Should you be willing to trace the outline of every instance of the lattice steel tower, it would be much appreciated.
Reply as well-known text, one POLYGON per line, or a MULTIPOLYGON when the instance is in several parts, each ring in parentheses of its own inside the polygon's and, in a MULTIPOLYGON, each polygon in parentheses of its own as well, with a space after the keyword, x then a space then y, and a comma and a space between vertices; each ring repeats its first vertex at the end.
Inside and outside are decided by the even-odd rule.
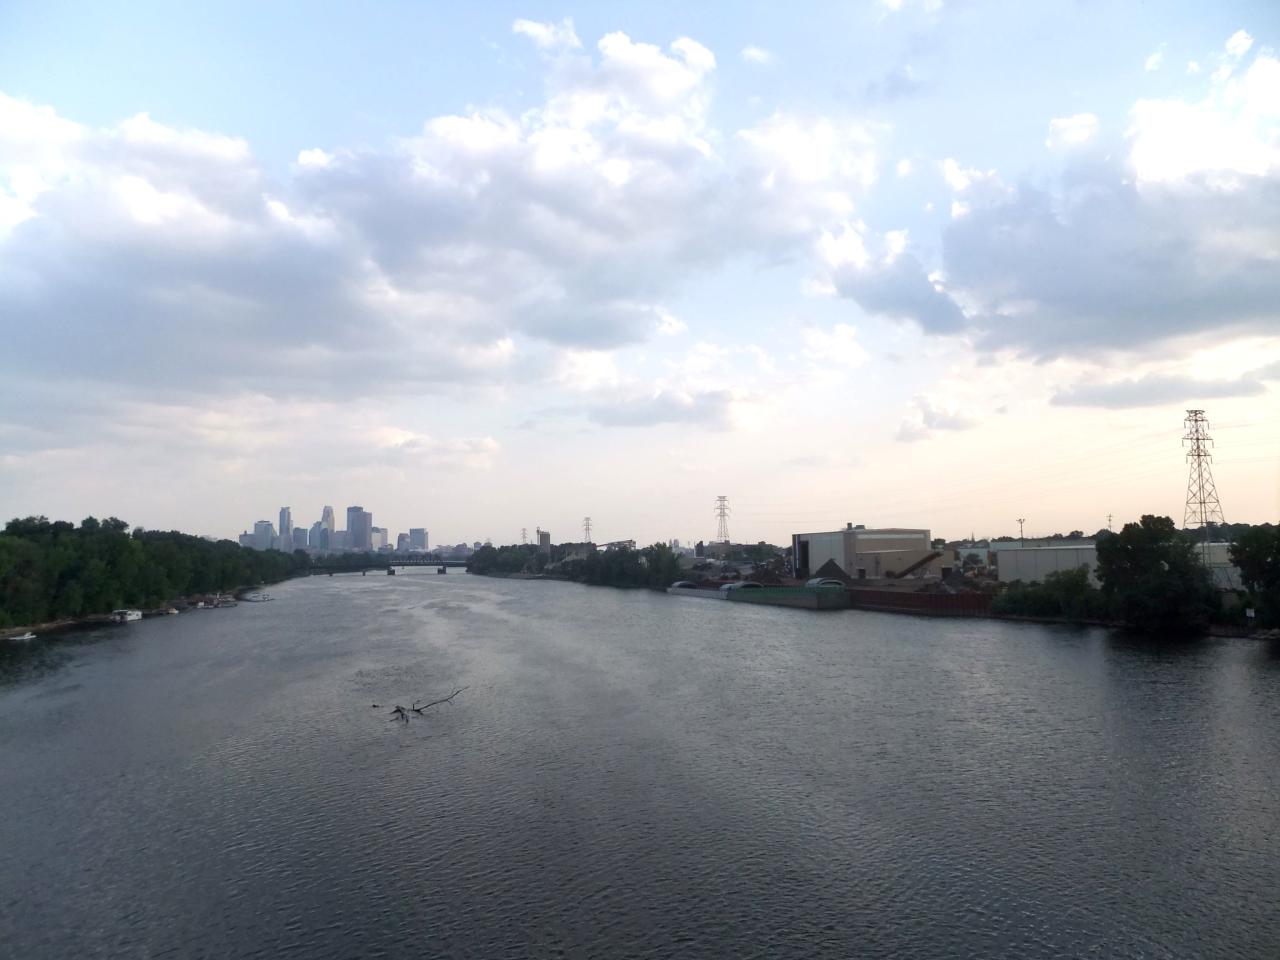
POLYGON ((1190 466, 1183 528, 1200 527, 1204 530, 1203 560, 1208 563, 1208 545, 1213 524, 1225 525, 1225 519, 1211 471, 1212 456, 1210 452, 1213 442, 1208 433, 1208 421, 1203 410, 1189 409, 1184 422, 1186 429, 1183 442, 1189 445, 1186 456, 1190 466))
POLYGON ((592 542, 592 519, 588 516, 583 519, 584 542, 588 543, 592 542))
POLYGON ((718 542, 728 544, 730 540, 728 525, 728 517, 731 512, 726 496, 718 496, 716 501, 715 512, 718 518, 718 524, 716 538, 718 542))

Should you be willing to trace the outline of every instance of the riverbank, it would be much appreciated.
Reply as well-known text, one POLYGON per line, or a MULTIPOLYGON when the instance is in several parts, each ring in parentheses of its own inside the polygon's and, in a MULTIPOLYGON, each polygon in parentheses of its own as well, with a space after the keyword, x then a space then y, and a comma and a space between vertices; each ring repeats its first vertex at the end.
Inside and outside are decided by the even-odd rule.
MULTIPOLYGON (((272 581, 242 585, 224 593, 209 594, 205 593, 187 595, 156 608, 140 608, 144 618, 172 615, 168 612, 173 609, 179 614, 199 609, 203 610, 224 609, 239 602, 255 602, 249 595, 260 591, 267 585, 286 582, 291 576, 272 581), (235 598, 228 604, 228 598, 235 598)), ((19 625, 0 629, 0 641, 10 640, 30 632, 38 637, 58 635, 109 626, 115 623, 110 613, 101 613, 72 618, 64 618, 28 625, 19 625)))

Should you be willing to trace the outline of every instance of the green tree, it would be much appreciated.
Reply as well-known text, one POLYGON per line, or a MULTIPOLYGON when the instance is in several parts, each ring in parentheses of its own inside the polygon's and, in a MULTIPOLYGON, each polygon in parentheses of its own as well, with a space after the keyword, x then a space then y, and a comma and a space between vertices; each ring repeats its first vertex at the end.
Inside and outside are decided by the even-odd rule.
POLYGON ((1130 628, 1144 633, 1184 635, 1203 633, 1221 602, 1208 573, 1196 556, 1192 546, 1181 534, 1170 518, 1144 515, 1138 523, 1127 523, 1120 533, 1101 537, 1097 544, 1097 575, 1102 585, 1102 591, 1118 617, 1130 628))
POLYGON ((1266 524, 1238 531, 1230 550, 1231 561, 1240 570, 1242 582, 1253 594, 1261 624, 1265 626, 1280 626, 1280 528, 1266 524))

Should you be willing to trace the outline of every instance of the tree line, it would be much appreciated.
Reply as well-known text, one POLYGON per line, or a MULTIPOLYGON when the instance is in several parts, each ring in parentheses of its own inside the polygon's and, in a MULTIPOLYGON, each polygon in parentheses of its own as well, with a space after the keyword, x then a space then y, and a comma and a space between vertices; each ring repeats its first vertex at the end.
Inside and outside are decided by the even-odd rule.
POLYGON ((993 600, 992 612, 1014 615, 1122 622, 1131 629, 1154 634, 1201 634, 1213 623, 1243 624, 1248 606, 1257 610, 1257 626, 1280 627, 1280 527, 1236 525, 1229 553, 1231 561, 1240 571, 1243 595, 1231 594, 1229 603, 1198 556, 1199 544, 1193 535, 1178 529, 1171 518, 1147 515, 1138 522, 1126 524, 1120 532, 1100 531, 1096 540, 1096 587, 1084 568, 1048 574, 1041 583, 1012 583, 993 600))
POLYGON ((311 561, 305 552, 256 551, 228 540, 213 541, 177 532, 132 530, 123 520, 86 518, 79 526, 38 516, 11 520, 0 534, 0 626, 27 625, 108 612, 123 607, 157 607, 186 596, 227 591, 246 585, 276 581, 306 570, 311 561))
POLYGON ((576 582, 608 586, 665 588, 682 576, 679 558, 667 544, 657 543, 641 549, 618 547, 566 558, 558 558, 554 551, 551 555, 541 554, 534 545, 521 544, 498 547, 487 545, 477 550, 467 561, 467 572, 484 575, 528 573, 541 574, 554 563, 556 575, 576 582))

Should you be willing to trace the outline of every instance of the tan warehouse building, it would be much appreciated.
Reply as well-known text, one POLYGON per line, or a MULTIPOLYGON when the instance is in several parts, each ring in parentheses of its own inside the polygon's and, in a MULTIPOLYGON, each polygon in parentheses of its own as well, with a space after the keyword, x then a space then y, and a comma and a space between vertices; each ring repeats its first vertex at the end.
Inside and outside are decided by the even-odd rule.
POLYGON ((829 532, 799 533, 791 537, 796 576, 803 578, 815 575, 829 562, 833 562, 850 579, 871 579, 909 575, 940 575, 942 554, 934 550, 929 530, 912 528, 882 528, 872 529, 850 523, 844 529, 829 532))

